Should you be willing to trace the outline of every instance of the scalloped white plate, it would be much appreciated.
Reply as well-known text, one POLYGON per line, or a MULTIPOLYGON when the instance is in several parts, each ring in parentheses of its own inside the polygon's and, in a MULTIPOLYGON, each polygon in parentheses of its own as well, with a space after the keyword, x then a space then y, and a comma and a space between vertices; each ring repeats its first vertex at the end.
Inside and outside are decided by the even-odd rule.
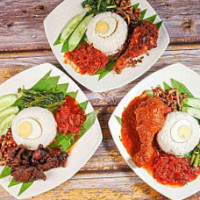
MULTIPOLYGON (((23 199, 32 197, 48 191, 58 186, 63 183, 69 179, 79 171, 92 156, 95 152, 99 146, 102 140, 102 132, 97 118, 94 124, 83 136, 76 144, 68 158, 67 165, 65 168, 59 168, 53 169, 45 173, 47 177, 46 181, 41 180, 35 181, 31 187, 26 190, 23 194, 18 197, 17 195, 20 189, 21 184, 8 188, 9 183, 12 177, 11 176, 1 179, 0 180, 0 185, 4 187, 11 195, 18 199, 23 199)), ((39 80, 49 71, 52 70, 51 76, 60 76, 59 83, 69 83, 68 91, 78 91, 77 100, 80 103, 88 100, 84 93, 81 90, 67 75, 54 66, 48 63, 46 63, 31 68, 20 73, 16 75, 0 85, 0 96, 7 94, 13 93, 17 92, 18 88, 25 86, 25 88, 30 88, 39 80)), ((88 113, 94 111, 93 106, 89 103, 85 113, 88 113)), ((0 167, 0 171, 4 168, 0 167)))
POLYGON ((170 78, 176 79, 186 85, 195 97, 200 97, 200 89, 199 91, 200 83, 200 76, 196 73, 187 67, 179 63, 175 64, 171 65, 160 70, 156 72, 144 79, 135 86, 129 92, 121 101, 118 105, 111 117, 109 121, 109 127, 114 141, 118 149, 125 160, 132 170, 145 182, 160 193, 169 198, 175 200, 181 200, 190 196, 194 194, 200 190, 200 176, 195 180, 189 183, 183 187, 171 187, 163 185, 157 182, 146 170, 142 168, 138 168, 133 162, 130 157, 122 143, 120 139, 121 131, 121 127, 115 117, 116 116, 121 117, 122 113, 127 106, 130 102, 135 97, 139 95, 145 90, 150 89, 159 85, 162 86, 163 82, 170 83, 170 78))
MULTIPOLYGON (((117 74, 113 71, 109 73, 109 74, 99 81, 97 76, 82 75, 74 71, 74 70, 71 66, 64 63, 64 55, 61 51, 62 45, 54 46, 53 44, 64 26, 67 22, 69 20, 74 16, 79 13, 83 12, 81 5, 82 0, 64 0, 61 4, 56 7, 47 17, 44 22, 44 24, 46 35, 52 50, 55 56, 59 62, 69 75, 73 77, 77 81, 84 86, 90 90, 96 92, 103 92, 118 88, 123 86, 131 82, 143 74, 159 59, 166 49, 169 43, 169 37, 163 23, 159 31, 159 35, 157 48, 153 49, 149 51, 150 55, 148 56, 144 55, 143 63, 138 63, 134 69, 130 67, 123 70, 121 74, 117 74)), ((143 9, 147 9, 147 14, 146 12, 145 18, 146 18, 157 13, 155 11, 146 0, 133 0, 132 4, 140 3, 139 8, 143 9)), ((155 22, 157 22, 161 20, 158 16, 155 22)))

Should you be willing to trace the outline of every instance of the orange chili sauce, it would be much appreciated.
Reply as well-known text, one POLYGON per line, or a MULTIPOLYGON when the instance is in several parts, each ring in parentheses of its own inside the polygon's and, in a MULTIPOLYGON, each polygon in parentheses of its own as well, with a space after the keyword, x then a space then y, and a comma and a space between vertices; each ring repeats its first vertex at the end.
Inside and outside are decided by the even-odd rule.
POLYGON ((123 112, 122 117, 122 124, 123 124, 121 132, 122 140, 122 142, 130 156, 133 157, 140 149, 140 139, 136 131, 136 127, 135 125, 136 123, 134 115, 134 111, 138 104, 146 98, 148 97, 141 98, 141 96, 138 96, 131 101, 125 111, 123 112))
MULTIPOLYGON (((190 164, 190 159, 176 157, 172 155, 164 153, 160 150, 156 142, 153 145, 155 149, 155 152, 150 162, 146 164, 143 168, 147 170, 160 184, 178 187, 183 186, 187 183, 196 179, 200 173, 200 167, 194 169, 190 164)), ((135 120, 134 115, 134 111, 140 101, 144 100, 145 97, 140 96, 135 98, 131 101, 126 109, 122 115, 122 121, 123 125, 121 130, 122 142, 125 147, 131 158, 139 151, 139 141, 138 134, 136 134, 135 120), (126 118, 124 117, 126 112, 126 118)))

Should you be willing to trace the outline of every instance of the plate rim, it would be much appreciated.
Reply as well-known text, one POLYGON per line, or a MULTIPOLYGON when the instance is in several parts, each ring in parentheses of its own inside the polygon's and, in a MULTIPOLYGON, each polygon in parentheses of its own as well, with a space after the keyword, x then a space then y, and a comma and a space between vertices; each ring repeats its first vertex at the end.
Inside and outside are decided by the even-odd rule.
MULTIPOLYGON (((124 102, 130 95, 130 94, 134 92, 137 85, 141 84, 152 77, 152 75, 160 74, 160 72, 164 71, 173 67, 180 68, 184 68, 189 71, 194 76, 198 77, 200 81, 200 75, 185 65, 179 62, 176 62, 176 63, 169 65, 166 66, 161 69, 154 72, 139 82, 129 90, 129 92, 122 98, 113 112, 108 122, 109 129, 111 133, 112 138, 116 146, 122 157, 126 163, 135 174, 145 183, 150 187, 157 191, 159 193, 168 198, 176 200, 181 200, 190 197, 200 191, 200 189, 189 194, 185 196, 184 194, 179 195, 179 197, 178 198, 164 193, 158 189, 151 183, 152 184, 147 183, 147 180, 140 176, 137 171, 136 169, 143 169, 136 166, 135 169, 134 168, 126 157, 125 156, 123 152, 124 150, 127 153, 129 158, 131 158, 130 157, 122 143, 123 149, 118 146, 117 138, 115 138, 113 130, 114 129, 112 123, 112 122, 116 121, 115 115, 116 117, 116 112, 122 113, 123 112, 119 111, 122 106, 124 107, 123 101, 124 102)), ((133 99, 138 95, 134 96, 131 98, 133 99)), ((157 183, 160 185, 162 185, 163 184, 157 183)), ((153 180, 156 180, 153 178, 152 176, 153 180)), ((135 162, 131 161, 132 162, 134 163, 135 162)))
MULTIPOLYGON (((68 1, 66 0, 64 0, 54 8, 46 17, 43 22, 44 30, 45 30, 45 34, 53 54, 58 62, 69 76, 83 86, 89 90, 93 92, 97 92, 99 93, 106 92, 117 89, 129 84, 136 80, 143 75, 152 68, 155 64, 162 56, 165 52, 167 48, 170 43, 170 39, 169 34, 166 28, 163 20, 161 20, 160 16, 158 14, 155 10, 147 0, 142 0, 144 3, 148 5, 152 9, 153 13, 157 15, 157 17, 160 21, 163 21, 162 25, 162 28, 164 32, 165 36, 165 40, 166 40, 165 44, 162 49, 158 52, 155 60, 148 65, 143 72, 140 73, 132 79, 125 81, 119 84, 107 89, 108 88, 101 88, 103 87, 98 88, 98 89, 82 83, 81 78, 75 76, 65 68, 63 63, 59 61, 59 60, 54 52, 54 48, 52 47, 55 45, 52 45, 48 36, 47 26, 48 18, 51 17, 58 7, 59 7, 66 2, 68 1)), ((159 47, 157 45, 157 47, 155 49, 159 47)))
MULTIPOLYGON (((0 183, 1 187, 3 187, 9 194, 17 199, 25 199, 35 197, 39 195, 43 194, 61 185, 69 180, 80 171, 80 170, 91 158, 95 153, 99 147, 102 142, 103 138, 102 130, 100 125, 98 115, 95 121, 96 125, 94 123, 93 126, 91 128, 95 125, 98 131, 97 130, 98 136, 98 140, 96 143, 96 144, 95 148, 93 148, 88 157, 79 167, 78 170, 77 170, 70 175, 70 177, 60 183, 57 184, 51 187, 51 189, 45 190, 44 192, 36 193, 38 194, 24 195, 18 196, 11 191, 8 186, 6 186, 0 183)), ((88 101, 92 111, 94 111, 94 109, 89 99, 73 79, 68 76, 68 75, 58 68, 52 64, 47 62, 41 64, 39 64, 24 70, 20 72, 9 78, 0 84, 0 90, 1 88, 1 87, 8 83, 12 83, 13 81, 12 79, 16 78, 18 76, 28 72, 31 70, 35 69, 48 66, 48 67, 49 68, 45 69, 47 73, 50 70, 55 70, 55 71, 60 73, 60 76, 64 76, 64 78, 66 78, 73 84, 77 87, 78 91, 82 93, 83 94, 86 101, 88 101)), ((85 139, 84 138, 80 138, 80 140, 76 142, 78 143, 81 139, 85 139)), ((9 91, 7 91, 5 92, 9 94, 9 91)), ((3 169, 3 166, 0 167, 3 169)), ((68 166, 64 167, 67 168, 67 167, 68 166)))

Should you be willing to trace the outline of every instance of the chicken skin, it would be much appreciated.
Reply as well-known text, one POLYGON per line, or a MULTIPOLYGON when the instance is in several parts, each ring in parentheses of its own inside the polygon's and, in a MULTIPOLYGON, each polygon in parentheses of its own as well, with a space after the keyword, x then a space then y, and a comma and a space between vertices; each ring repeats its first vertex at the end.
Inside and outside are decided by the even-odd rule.
POLYGON ((124 53, 120 56, 116 62, 116 64, 113 69, 117 72, 115 73, 121 73, 121 72, 129 63, 132 59, 137 57, 156 47, 157 45, 158 33, 158 29, 155 24, 151 23, 153 22, 145 21, 142 25, 135 28, 131 37, 128 47, 124 53))
POLYGON ((165 104, 157 97, 149 97, 144 95, 136 98, 132 101, 124 112, 122 118, 122 141, 127 150, 135 164, 139 167, 143 166, 147 163, 150 162, 155 150, 153 146, 153 142, 155 134, 159 132, 162 128, 164 124, 165 120, 167 114, 171 111, 169 107, 165 104))

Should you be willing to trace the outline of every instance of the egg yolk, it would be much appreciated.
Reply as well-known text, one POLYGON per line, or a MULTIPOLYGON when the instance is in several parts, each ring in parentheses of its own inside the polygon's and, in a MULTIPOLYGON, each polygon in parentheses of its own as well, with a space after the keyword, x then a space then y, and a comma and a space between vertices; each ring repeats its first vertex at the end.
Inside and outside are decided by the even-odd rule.
POLYGON ((20 123, 18 127, 18 132, 21 137, 27 137, 31 135, 33 127, 32 129, 32 127, 31 123, 30 123, 26 121, 25 121, 21 123, 20 123))
POLYGON ((182 139, 186 139, 190 136, 192 131, 191 132, 191 128, 185 125, 181 126, 178 128, 178 136, 182 139))
POLYGON ((105 34, 109 29, 109 26, 107 22, 103 21, 99 21, 96 26, 96 31, 101 34, 105 34))

